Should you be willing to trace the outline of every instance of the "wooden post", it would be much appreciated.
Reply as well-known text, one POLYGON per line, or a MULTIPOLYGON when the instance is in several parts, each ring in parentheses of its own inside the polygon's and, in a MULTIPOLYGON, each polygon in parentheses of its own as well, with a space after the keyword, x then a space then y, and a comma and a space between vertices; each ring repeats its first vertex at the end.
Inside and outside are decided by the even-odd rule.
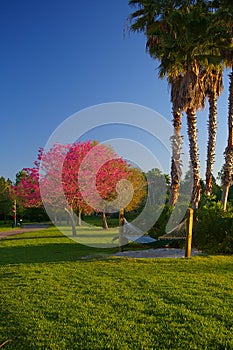
POLYGON ((193 223, 193 209, 189 208, 188 211, 187 225, 186 230, 186 240, 185 257, 187 258, 191 258, 192 239, 193 223))

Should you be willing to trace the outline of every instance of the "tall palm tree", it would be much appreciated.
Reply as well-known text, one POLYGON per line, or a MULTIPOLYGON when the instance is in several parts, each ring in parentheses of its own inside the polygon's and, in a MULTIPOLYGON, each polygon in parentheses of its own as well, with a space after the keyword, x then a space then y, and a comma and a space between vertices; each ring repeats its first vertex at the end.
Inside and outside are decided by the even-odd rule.
MULTIPOLYGON (((163 37, 169 33, 171 29, 168 19, 170 13, 175 10, 190 5, 193 1, 169 1, 149 0, 130 0, 128 4, 137 6, 138 10, 132 13, 130 17, 130 22, 131 24, 130 29, 135 32, 143 32, 147 37, 147 44, 146 46, 147 50, 153 58, 158 59, 161 55, 161 48, 163 51, 163 37)), ((173 124, 174 132, 171 138, 172 148, 171 173, 171 180, 169 204, 173 206, 177 203, 179 191, 182 172, 181 155, 181 148, 182 142, 181 129, 182 125, 181 121, 182 113, 179 107, 175 108, 173 107, 173 124)), ((169 84, 173 84, 172 74, 170 74, 169 84)), ((165 74, 161 73, 159 76, 163 78, 165 74)), ((175 104, 171 95, 171 103, 175 104)))
MULTIPOLYGON (((205 99, 206 93, 205 88, 206 76, 210 75, 210 67, 214 67, 219 64, 220 60, 218 49, 216 51, 215 36, 209 37, 208 29, 214 15, 210 10, 208 1, 194 1, 174 2, 164 1, 163 3, 169 4, 168 9, 157 20, 153 12, 156 1, 148 0, 146 1, 131 1, 131 3, 140 3, 141 7, 138 11, 133 14, 132 18, 138 17, 138 19, 131 28, 135 30, 143 29, 147 37, 147 48, 151 56, 160 61, 160 78, 166 75, 171 86, 171 100, 173 104, 173 114, 174 134, 172 138, 173 153, 172 158, 171 179, 171 189, 170 204, 174 204, 177 200, 181 174, 181 166, 180 155, 182 139, 180 135, 181 125, 181 111, 186 112, 187 116, 188 131, 190 148, 190 157, 192 165, 193 182, 192 205, 195 210, 198 206, 201 189, 199 168, 200 168, 198 151, 197 132, 196 111, 205 106, 205 99), (214 62, 213 66, 213 57, 215 57, 214 62)), ((213 133, 213 137, 209 137, 208 156, 209 160, 208 165, 211 173, 214 156, 215 138, 213 133)), ((209 122, 210 135, 214 130, 215 115, 209 122)), ((215 104, 212 98, 217 96, 213 95, 209 97, 213 113, 215 104)), ((208 92, 212 91, 209 85, 208 92)))
MULTIPOLYGON (((227 145, 224 154, 225 154, 224 173, 223 177, 222 196, 222 203, 225 211, 226 209, 227 203, 230 186, 232 185, 233 179, 233 63, 232 65, 232 69, 229 75, 229 87, 228 108, 228 136, 227 145)), ((232 53, 232 58, 233 56, 233 51, 232 53)))
POLYGON ((197 124, 196 111, 205 106, 205 96, 203 80, 199 67, 195 60, 188 68, 186 72, 177 78, 179 83, 177 84, 179 88, 174 83, 172 91, 173 90, 172 94, 177 95, 176 100, 181 110, 185 111, 187 118, 187 129, 189 140, 189 149, 191 164, 193 188, 192 193, 192 208, 197 210, 200 199, 201 192, 200 175, 200 166, 199 159, 198 142, 197 133, 198 135, 197 124))
POLYGON ((225 161, 223 169, 222 192, 222 202, 224 210, 226 210, 228 195, 230 187, 233 182, 233 27, 232 23, 233 13, 233 4, 231 0, 224 0, 222 1, 216 1, 216 6, 218 7, 217 18, 215 25, 219 28, 223 38, 225 39, 226 46, 222 45, 220 49, 225 66, 232 70, 229 74, 229 86, 228 109, 228 134, 227 145, 224 153, 225 157, 225 161))
MULTIPOLYGON (((198 171, 198 151, 197 144, 192 138, 196 136, 196 121, 192 109, 196 108, 204 107, 203 97, 207 94, 209 102, 209 131, 207 159, 206 180, 206 193, 210 194, 212 190, 213 167, 215 154, 216 136, 217 121, 216 120, 217 114, 216 101, 223 89, 222 80, 222 75, 223 67, 221 63, 221 46, 223 46, 221 32, 214 24, 216 23, 216 14, 213 10, 213 4, 205 1, 198 1, 195 5, 189 7, 186 14, 184 8, 179 11, 174 12, 175 21, 171 21, 177 25, 176 34, 176 40, 179 36, 182 41, 180 45, 178 40, 179 54, 182 55, 182 50, 187 51, 187 56, 183 63, 187 68, 187 72, 195 73, 197 79, 197 84, 191 85, 189 102, 186 106, 180 102, 180 108, 186 110, 187 115, 189 139, 190 143, 190 154, 193 170, 193 208, 197 207, 198 198, 200 198, 200 181, 196 178, 199 176, 198 171), (191 102, 191 106, 187 105, 191 102)), ((174 44, 177 45, 177 39, 174 44)), ((184 51, 182 56, 185 57, 184 51)))
POLYGON ((170 171, 171 179, 169 205, 174 207, 178 201, 179 191, 182 173, 182 166, 181 155, 182 141, 183 137, 181 136, 182 120, 181 122, 182 115, 182 111, 177 100, 177 95, 173 94, 174 88, 180 89, 179 82, 176 77, 179 71, 179 65, 180 63, 176 58, 172 60, 170 58, 170 53, 164 45, 164 36, 168 37, 170 34, 172 29, 170 23, 166 20, 160 20, 147 27, 147 41, 146 48, 152 58, 160 60, 159 74, 159 78, 163 79, 167 75, 169 85, 171 86, 171 101, 173 106, 172 110, 173 118, 173 134, 171 138, 172 153, 171 162, 171 173, 170 171), (164 59, 164 57, 169 58, 169 63, 164 59))
MULTIPOLYGON (((160 61, 160 71, 159 75, 161 78, 166 75, 171 86, 171 100, 173 104, 173 122, 175 131, 172 140, 173 150, 171 176, 171 191, 170 204, 174 204, 178 197, 178 193, 181 175, 181 166, 180 155, 182 139, 180 135, 181 125, 181 111, 186 112, 187 116, 188 131, 190 148, 190 157, 192 166, 193 182, 192 205, 195 210, 198 206, 201 191, 200 180, 200 168, 198 151, 197 132, 196 111, 205 106, 205 97, 204 78, 206 74, 206 69, 202 68, 209 64, 207 57, 212 44, 204 33, 206 34, 210 19, 210 14, 208 11, 208 6, 203 2, 199 2, 194 6, 186 3, 178 8, 174 7, 170 12, 166 12, 166 16, 160 17, 158 21, 149 21, 150 18, 156 18, 152 16, 148 16, 148 7, 145 19, 140 12, 139 27, 143 22, 144 28, 146 25, 147 44, 147 48, 151 56, 160 61)), ((150 1, 146 1, 147 6, 150 1)))
POLYGON ((208 68, 206 74, 205 80, 206 92, 208 98, 209 104, 208 132, 207 157, 206 171, 206 175, 205 194, 209 196, 212 192, 213 176, 213 171, 215 156, 216 143, 217 123, 217 100, 223 90, 222 74, 223 70, 223 65, 216 65, 208 68))

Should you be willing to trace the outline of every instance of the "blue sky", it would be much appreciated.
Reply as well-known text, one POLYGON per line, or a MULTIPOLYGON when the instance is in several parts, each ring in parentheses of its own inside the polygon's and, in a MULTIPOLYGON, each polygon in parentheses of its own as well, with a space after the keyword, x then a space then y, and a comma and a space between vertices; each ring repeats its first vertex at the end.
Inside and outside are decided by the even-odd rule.
MULTIPOLYGON (((123 36, 125 21, 131 10, 127 0, 110 1, 106 0, 98 1, 56 0, 2 0, 0 4, 0 45, 1 55, 0 74, 1 78, 0 95, 0 106, 1 128, 0 146, 1 158, 0 175, 14 179, 17 172, 24 167, 31 167, 37 155, 38 148, 44 146, 54 129, 69 116, 84 108, 94 105, 109 102, 127 102, 139 104, 154 109, 168 119, 172 120, 170 100, 170 93, 166 80, 162 81, 157 78, 156 64, 145 52, 145 38, 141 35, 134 34, 123 36)), ((223 154, 226 143, 227 131, 227 101, 228 79, 225 73, 225 90, 219 101, 219 115, 215 173, 219 171, 223 163, 223 154)), ((198 115, 201 172, 203 177, 205 169, 207 130, 207 110, 198 115)), ((183 134, 186 134, 186 125, 184 116, 183 134)))

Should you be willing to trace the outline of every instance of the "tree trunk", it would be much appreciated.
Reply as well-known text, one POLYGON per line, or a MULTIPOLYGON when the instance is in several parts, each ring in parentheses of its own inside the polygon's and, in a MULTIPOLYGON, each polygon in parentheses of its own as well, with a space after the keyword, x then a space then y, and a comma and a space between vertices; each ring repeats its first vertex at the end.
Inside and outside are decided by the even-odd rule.
POLYGON ((123 229, 125 221, 124 216, 124 209, 121 209, 119 213, 119 251, 123 252, 123 248, 124 234, 123 229))
POLYGON ((224 211, 226 210, 227 206, 227 202, 230 186, 231 185, 224 185, 222 189, 222 202, 224 211))
POLYGON ((193 186, 192 195, 192 207, 193 209, 197 209, 199 204, 201 192, 200 177, 200 166, 199 162, 198 145, 197 130, 196 111, 192 108, 188 108, 187 111, 187 121, 188 129, 190 158, 192 167, 192 177, 193 181, 192 188, 193 186))
POLYGON ((173 121, 174 133, 172 137, 171 136, 172 148, 171 173, 171 183, 170 190, 169 205, 171 206, 175 206, 177 202, 179 194, 180 183, 182 174, 181 163, 181 152, 182 138, 180 134, 181 132, 181 121, 182 113, 178 110, 173 109, 173 121))
POLYGON ((227 147, 225 151, 225 155, 224 174, 223 178, 222 195, 222 199, 223 209, 226 210, 228 197, 230 187, 232 183, 232 176, 233 158, 233 153, 232 148, 230 149, 227 147))
POLYGON ((55 208, 54 217, 54 222, 56 226, 57 223, 57 210, 55 208))
POLYGON ((228 111, 228 142, 227 146, 225 150, 225 155, 224 174, 223 178, 222 195, 222 203, 225 211, 227 209, 226 208, 228 197, 229 190, 232 183, 233 163, 233 68, 232 71, 229 75, 230 80, 229 89, 229 95, 228 102, 229 100, 228 111))
POLYGON ((208 137, 207 156, 206 175, 205 194, 209 196, 212 192, 213 176, 213 171, 215 156, 216 141, 217 123, 217 101, 216 94, 212 92, 208 94, 209 106, 209 111, 208 132, 208 137))
POLYGON ((82 214, 82 209, 79 207, 77 211, 78 220, 77 225, 77 226, 81 226, 82 224, 81 216, 82 214))
POLYGON ((68 214, 70 218, 71 222, 72 232, 72 236, 75 237, 77 236, 76 227, 74 217, 73 209, 71 207, 70 209, 66 208, 65 209, 65 210, 68 214))
POLYGON ((101 213, 102 221, 102 228, 106 230, 108 230, 108 225, 105 212, 104 211, 101 213))

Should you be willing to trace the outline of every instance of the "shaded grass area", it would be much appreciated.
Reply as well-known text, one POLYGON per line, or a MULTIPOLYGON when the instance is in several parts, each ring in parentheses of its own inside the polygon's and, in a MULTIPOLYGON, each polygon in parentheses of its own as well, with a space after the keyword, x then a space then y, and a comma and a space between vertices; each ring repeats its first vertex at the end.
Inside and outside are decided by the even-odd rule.
POLYGON ((196 257, 190 260, 182 259, 139 259, 104 257, 106 253, 114 252, 114 250, 95 249, 78 244, 61 235, 54 227, 46 230, 12 237, 0 241, 0 344, 8 340, 3 349, 89 349, 233 349, 233 289, 232 285, 233 269, 233 256, 196 257), (82 256, 96 256, 87 260, 81 260, 82 256))
MULTIPOLYGON (((95 256, 113 253, 119 249, 115 248, 109 249, 96 248, 76 243, 54 227, 35 232, 30 232, 12 236, 9 237, 0 241, 0 265, 5 264, 19 264, 53 262, 75 261, 80 258, 87 255, 95 256)), ((104 237, 107 233, 101 230, 99 231, 91 230, 87 228, 78 230, 78 235, 77 240, 87 236, 87 230, 89 230, 90 234, 95 238, 101 231, 104 237)), ((69 235, 70 229, 62 229, 69 235)), ((111 230, 109 234, 111 235, 111 230)), ((91 242, 93 242, 92 238, 91 242)))
POLYGON ((13 228, 12 227, 12 222, 5 222, 7 223, 0 222, 0 232, 4 232, 7 231, 15 229, 13 228))
MULTIPOLYGON (((100 215, 95 215, 97 216, 91 215, 93 216, 85 216, 83 217, 83 221, 88 224, 91 225, 99 227, 102 227, 102 219, 100 215)), ((119 224, 119 219, 117 218, 109 218, 108 216, 107 221, 108 225, 110 228, 113 227, 117 227, 119 224)))

